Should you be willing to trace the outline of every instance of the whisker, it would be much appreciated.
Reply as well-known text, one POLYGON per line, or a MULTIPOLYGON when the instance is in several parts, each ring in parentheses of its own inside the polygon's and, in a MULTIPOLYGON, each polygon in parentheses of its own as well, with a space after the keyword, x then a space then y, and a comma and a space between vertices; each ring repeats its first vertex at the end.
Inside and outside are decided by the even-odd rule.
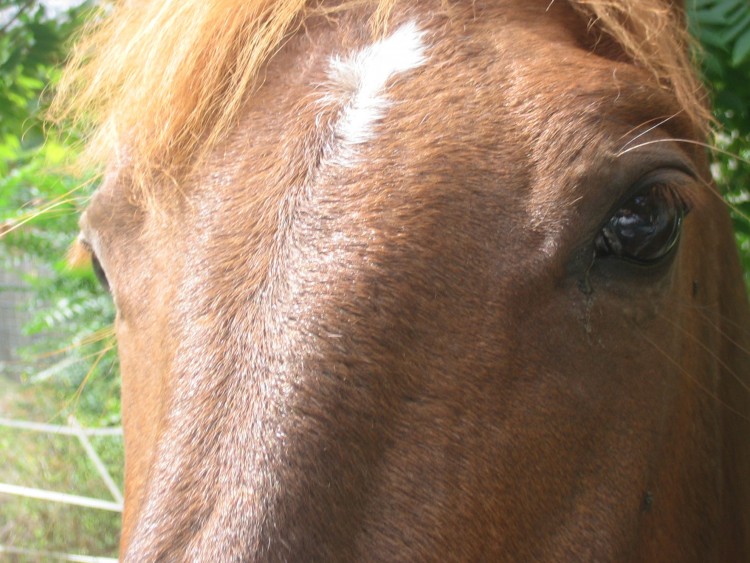
POLYGON ((11 222, 11 224, 0 230, 0 238, 18 229, 37 218, 48 213, 53 210, 58 208, 63 205, 70 203, 71 201, 67 199, 56 201, 55 200, 47 205, 16 220, 11 222))
MULTIPOLYGON (((726 334, 725 331, 715 324, 712 319, 699 310, 699 314, 714 328, 720 333, 720 335, 745 354, 750 356, 750 350, 726 334)), ((742 326, 727 318, 726 316, 722 315, 722 320, 728 323, 745 334, 750 334, 750 330, 742 326)))
POLYGON ((643 131, 628 141, 622 148, 618 156, 634 142, 650 132, 662 126, 682 113, 682 110, 665 118, 658 118, 647 121, 635 128, 631 129, 620 138, 623 138, 630 134, 634 131, 643 126, 654 121, 658 121, 656 124, 643 131))
POLYGON ((701 383, 678 363, 673 358, 654 342, 644 334, 638 331, 639 335, 671 363, 690 381, 712 399, 732 413, 736 415, 746 422, 750 423, 750 419, 745 415, 722 400, 701 383))
MULTIPOLYGON (((667 142, 677 142, 691 144, 703 147, 715 152, 722 154, 741 162, 750 165, 750 160, 744 158, 734 153, 717 147, 708 143, 688 139, 676 138, 670 138, 666 139, 657 139, 644 142, 629 148, 625 148, 616 154, 617 158, 636 149, 653 144, 667 142)), ((738 216, 750 223, 750 215, 742 211, 735 205, 727 200, 719 193, 714 190, 709 182, 702 178, 698 178, 705 186, 709 188, 709 192, 713 194, 729 207, 738 216)))
POLYGON ((726 370, 744 389, 750 392, 750 386, 729 366, 712 350, 707 346, 698 338, 687 330, 679 325, 663 314, 659 313, 659 317, 666 321, 696 343, 702 348, 726 370))
POLYGON ((621 150, 620 152, 616 153, 616 157, 619 157, 632 151, 647 146, 659 143, 674 142, 690 144, 700 146, 710 150, 733 158, 747 164, 750 164, 750 160, 743 158, 736 154, 726 150, 719 148, 714 145, 705 142, 697 141, 692 139, 676 138, 669 137, 671 138, 649 140, 629 148, 621 150))
MULTIPOLYGON (((692 309, 698 312, 705 321, 707 322, 721 334, 721 336, 728 340, 744 353, 750 356, 750 350, 729 337, 723 329, 712 320, 709 316, 705 314, 704 310, 714 310, 714 306, 710 305, 697 305, 690 303, 684 303, 677 300, 670 300, 670 303, 675 306, 683 307, 692 309)), ((744 335, 750 335, 750 329, 747 328, 732 320, 728 316, 719 313, 720 320, 730 325, 744 335)))
POLYGON ((700 178, 699 177, 699 181, 703 184, 704 187, 708 188, 708 192, 713 195, 717 198, 729 208, 738 216, 750 223, 750 215, 749 215, 741 210, 734 204, 726 200, 718 191, 714 190, 711 184, 704 179, 700 178))
POLYGON ((115 348, 117 344, 113 343, 99 351, 96 358, 73 396, 67 401, 63 405, 58 413, 58 416, 71 407, 71 405, 75 403, 73 410, 77 410, 77 405, 80 400, 82 394, 85 387, 95 371, 97 367, 106 354, 115 348))
MULTIPOLYGON (((81 348, 102 342, 114 337, 114 328, 110 326, 95 333, 79 342, 51 351, 33 355, 32 358, 35 360, 43 360, 66 354, 76 349, 81 348)), ((98 351, 80 357, 82 359, 88 359, 96 355, 98 351)), ((21 359, 18 363, 25 363, 21 359)))
MULTIPOLYGON (((73 196, 76 192, 87 187, 96 181, 95 179, 90 179, 76 185, 76 186, 64 193, 54 198, 38 208, 32 208, 30 212, 14 219, 10 219, 3 224, 0 224, 0 238, 20 228, 31 221, 56 209, 61 212, 58 208, 68 203, 79 204, 84 202, 91 196, 73 196)), ((72 211, 69 213, 74 213, 78 211, 72 211)))

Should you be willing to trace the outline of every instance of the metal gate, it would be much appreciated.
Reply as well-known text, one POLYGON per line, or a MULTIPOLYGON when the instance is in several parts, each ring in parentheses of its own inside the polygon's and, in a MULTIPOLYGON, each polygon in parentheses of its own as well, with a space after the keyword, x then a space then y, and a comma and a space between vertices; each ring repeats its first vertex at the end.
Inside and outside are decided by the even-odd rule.
MULTIPOLYGON (((19 486, 7 483, 0 483, 0 494, 26 497, 52 502, 118 512, 122 512, 123 504, 123 496, 88 438, 92 436, 122 436, 122 428, 83 428, 73 416, 68 416, 68 426, 63 426, 0 418, 0 426, 15 428, 19 430, 73 436, 77 438, 111 495, 112 499, 101 499, 74 495, 62 492, 19 486)), ((87 563, 98 562, 114 563, 118 560, 111 558, 32 550, 11 546, 0 545, 0 554, 17 555, 26 555, 40 558, 87 563)))

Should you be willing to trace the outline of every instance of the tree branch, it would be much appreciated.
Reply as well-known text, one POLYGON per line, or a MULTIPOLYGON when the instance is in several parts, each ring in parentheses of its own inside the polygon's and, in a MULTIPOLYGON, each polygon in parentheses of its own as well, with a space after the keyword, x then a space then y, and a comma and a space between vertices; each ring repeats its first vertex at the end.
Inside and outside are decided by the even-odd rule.
POLYGON ((35 2, 35 0, 27 0, 18 10, 14 16, 0 29, 0 35, 2 35, 17 21, 19 17, 31 7, 35 2))

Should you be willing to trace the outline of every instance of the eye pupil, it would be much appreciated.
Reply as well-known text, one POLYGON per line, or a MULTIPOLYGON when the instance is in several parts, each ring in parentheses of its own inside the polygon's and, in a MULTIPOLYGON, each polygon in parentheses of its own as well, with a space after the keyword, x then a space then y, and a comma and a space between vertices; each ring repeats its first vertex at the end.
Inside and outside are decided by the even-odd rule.
POLYGON ((684 213, 684 206, 675 195, 671 189, 662 185, 654 185, 629 200, 608 220, 596 240, 597 256, 612 256, 644 264, 654 263, 667 256, 679 240, 684 213))

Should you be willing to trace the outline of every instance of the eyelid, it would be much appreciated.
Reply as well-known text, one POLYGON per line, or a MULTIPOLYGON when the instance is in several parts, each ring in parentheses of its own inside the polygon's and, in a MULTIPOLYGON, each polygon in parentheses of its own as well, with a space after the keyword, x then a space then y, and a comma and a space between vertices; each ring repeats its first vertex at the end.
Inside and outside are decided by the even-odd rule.
POLYGON ((685 215, 689 214, 691 210, 695 207, 694 195, 690 187, 699 181, 699 176, 689 169, 681 167, 674 167, 657 170, 647 175, 635 184, 640 187, 634 194, 650 189, 653 187, 660 186, 682 206, 685 215), (685 176, 684 178, 679 178, 676 174, 681 174, 685 176))
MULTIPOLYGON (((634 197, 656 185, 662 185, 664 189, 669 190, 674 198, 681 204, 686 215, 694 208, 695 204, 693 193, 688 187, 694 184, 698 178, 690 169, 682 166, 671 165, 650 171, 639 178, 630 187, 610 209, 606 214, 607 220, 634 197)), ((604 227, 605 221, 599 228, 604 227)))
POLYGON ((67 265, 73 268, 81 267, 89 263, 94 255, 93 250, 89 242, 81 235, 72 243, 69 249, 66 258, 67 265))
POLYGON ((93 232, 87 232, 82 229, 79 233, 76 243, 80 245, 85 251, 93 257, 99 257, 101 260, 101 255, 102 255, 98 238, 97 233, 93 232))
POLYGON ((101 263, 101 260, 94 248, 92 243, 85 236, 82 231, 71 249, 71 253, 82 254, 86 257, 78 264, 90 264, 97 278, 103 287, 108 293, 112 294, 111 284, 101 263))

